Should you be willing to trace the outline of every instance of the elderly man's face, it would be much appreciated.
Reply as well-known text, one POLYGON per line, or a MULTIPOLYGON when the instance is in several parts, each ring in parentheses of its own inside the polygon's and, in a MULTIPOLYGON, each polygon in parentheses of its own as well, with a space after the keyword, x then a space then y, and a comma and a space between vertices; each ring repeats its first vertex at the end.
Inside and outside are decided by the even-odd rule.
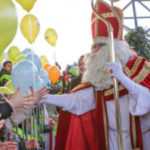
POLYGON ((94 43, 96 44, 92 45, 92 52, 96 52, 102 48, 102 47, 106 45, 106 43, 94 43))

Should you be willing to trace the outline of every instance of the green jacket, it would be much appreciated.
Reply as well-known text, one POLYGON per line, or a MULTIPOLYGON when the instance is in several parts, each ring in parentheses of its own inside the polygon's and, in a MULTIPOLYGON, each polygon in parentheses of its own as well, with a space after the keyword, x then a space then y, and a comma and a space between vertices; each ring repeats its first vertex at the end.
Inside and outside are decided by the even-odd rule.
POLYGON ((11 74, 7 71, 4 69, 2 69, 0 73, 0 86, 4 86, 10 79, 11 81, 11 74))

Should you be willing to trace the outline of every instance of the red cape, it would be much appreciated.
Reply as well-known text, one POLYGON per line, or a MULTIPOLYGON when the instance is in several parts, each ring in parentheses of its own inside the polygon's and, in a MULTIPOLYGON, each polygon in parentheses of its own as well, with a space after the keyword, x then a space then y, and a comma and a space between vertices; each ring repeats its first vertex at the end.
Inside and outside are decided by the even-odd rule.
MULTIPOLYGON (((104 118, 102 109, 102 105, 100 101, 101 98, 99 94, 97 94, 96 109, 79 116, 77 116, 67 112, 61 111, 60 114, 58 122, 58 128, 57 132, 55 150, 106 150, 105 139, 106 141, 106 134, 104 130, 106 125, 102 121, 104 118)), ((144 58, 135 56, 134 59, 130 60, 127 64, 124 69, 124 71, 130 78, 136 82, 141 84, 146 87, 150 88, 150 62, 149 62, 144 58)), ((113 99, 113 90, 111 87, 110 89, 103 91, 103 96, 105 101, 112 99, 113 99)), ((121 96, 128 93, 128 91, 121 85, 120 84, 119 91, 119 95, 121 96)), ((78 86, 73 92, 87 88, 91 86, 92 85, 82 85, 81 89, 81 84, 79 88, 78 86)), ((139 135, 138 141, 142 141, 139 135)), ((142 147, 142 143, 141 143, 137 146, 142 147)), ((139 126, 136 127, 140 130, 141 130, 139 126)))

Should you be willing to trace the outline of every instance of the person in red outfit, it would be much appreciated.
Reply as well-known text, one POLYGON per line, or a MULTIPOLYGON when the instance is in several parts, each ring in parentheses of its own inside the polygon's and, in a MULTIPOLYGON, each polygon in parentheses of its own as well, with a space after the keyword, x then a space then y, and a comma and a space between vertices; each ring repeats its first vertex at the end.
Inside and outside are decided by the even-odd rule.
POLYGON ((107 26, 92 13, 92 35, 94 40, 91 53, 87 54, 84 59, 85 67, 86 68, 82 78, 82 83, 72 90, 71 93, 62 95, 47 95, 47 98, 41 101, 40 103, 47 103, 62 107, 58 122, 58 128, 57 132, 55 150, 118 150, 117 130, 116 127, 114 98, 113 82, 111 77, 115 77, 118 81, 119 102, 120 106, 122 126, 122 134, 124 150, 140 149, 141 150, 149 150, 150 144, 149 140, 150 134, 150 91, 149 93, 150 85, 150 62, 144 58, 137 56, 135 52, 131 50, 128 44, 122 40, 123 15, 121 10, 116 7, 112 7, 102 1, 96 3, 96 8, 99 13, 109 21, 113 28, 114 32, 114 39, 116 62, 114 63, 110 63, 109 45, 107 26), (112 70, 113 74, 109 74, 110 70, 112 70))

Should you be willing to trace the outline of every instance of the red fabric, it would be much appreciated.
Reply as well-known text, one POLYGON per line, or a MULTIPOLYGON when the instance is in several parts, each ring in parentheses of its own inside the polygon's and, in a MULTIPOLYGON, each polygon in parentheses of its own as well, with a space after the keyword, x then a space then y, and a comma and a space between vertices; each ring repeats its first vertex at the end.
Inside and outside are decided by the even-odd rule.
MULTIPOLYGON (((97 92, 97 96, 96 109, 85 114, 80 116, 77 116, 70 113, 61 111, 58 123, 58 127, 56 139, 56 143, 55 150, 106 150, 105 143, 105 137, 103 119, 103 111, 100 98, 100 94, 101 93, 97 92)), ((138 116, 136 119, 137 143, 141 150, 143 149, 142 143, 142 139, 140 123, 139 124, 138 116)), ((149 88, 150 86, 150 74, 140 83, 144 86, 149 88)), ((135 56, 135 57, 128 61, 130 62, 126 64, 130 70, 134 65, 135 61, 140 57, 135 56)), ((141 63, 138 68, 138 69, 133 76, 135 76, 139 73, 143 66, 145 61, 148 61, 144 58, 143 58, 141 63)), ((119 94, 119 95, 123 95, 127 93, 127 89, 126 91, 122 90, 119 94)), ((75 91, 83 89, 89 87, 87 86, 88 87, 83 87, 75 90, 75 91)), ((105 109, 106 107, 106 101, 110 99, 105 99, 105 109)), ((112 96, 108 97, 106 98, 112 98, 110 97, 112 96)), ((107 121, 108 123, 108 119, 107 117, 107 121)), ((132 140, 132 136, 131 134, 131 138, 132 140)))
POLYGON ((139 118, 138 116, 135 117, 135 121, 136 131, 136 140, 137 146, 136 144, 137 147, 134 147, 133 140, 133 132, 131 132, 132 130, 131 131, 132 127, 131 114, 130 116, 130 134, 132 147, 133 149, 138 147, 139 149, 140 147, 140 150, 143 150, 143 144, 142 135, 140 123, 139 118))
POLYGON ((140 124, 139 117, 135 117, 136 126, 137 140, 137 146, 140 147, 140 150, 143 150, 143 143, 142 140, 143 142, 142 138, 141 125, 140 124))
MULTIPOLYGON (((105 126, 104 123, 103 110, 102 106, 101 99, 100 91, 97 91, 97 101, 96 105, 97 103, 96 108, 96 121, 94 122, 98 122, 96 124, 97 133, 98 147, 99 150, 105 150, 106 148, 105 141, 106 143, 105 131, 104 133, 105 129, 104 131, 105 127, 103 126, 105 126)), ((106 109, 106 101, 103 102, 105 102, 104 106, 105 104, 105 111, 106 109)), ((107 121, 108 123, 108 118, 107 121)), ((108 125, 107 128, 108 130, 108 125)), ((95 149, 90 149, 93 150, 95 149)), ((107 114, 107 111, 106 112, 107 114)))
POLYGON ((97 140, 95 134, 96 136, 95 122, 93 116, 95 112, 93 111, 91 111, 85 114, 80 116, 72 115, 71 118, 68 134, 68 137, 66 143, 65 150, 89 150, 93 149, 94 150, 98 150, 97 145, 97 140))
POLYGON ((65 147, 68 133, 70 122, 71 117, 72 115, 70 113, 60 110, 59 118, 58 122, 57 133, 55 146, 55 150, 65 150, 65 147))
MULTIPOLYGON (((123 31, 123 23, 121 19, 123 19, 123 14, 121 10, 122 9, 120 9, 116 7, 112 7, 103 1, 99 1, 101 2, 98 2, 98 7, 97 5, 98 9, 97 10, 99 14, 103 15, 105 13, 113 13, 113 11, 115 11, 117 15, 118 13, 118 19, 116 16, 106 17, 106 19, 111 25, 113 29, 114 38, 120 39, 121 41, 122 39, 122 31, 121 34, 118 38, 119 32, 119 30, 123 31)), ((106 25, 103 21, 99 19, 98 22, 98 26, 97 30, 98 34, 98 37, 108 37, 108 30, 106 25)), ((95 22, 93 22, 92 25, 92 35, 93 39, 96 38, 95 35, 95 22)), ((95 17, 95 15, 93 12, 92 15, 92 21, 95 17)))
POLYGON ((101 120, 103 120, 103 111, 100 98, 100 92, 97 92, 97 106, 95 110, 88 112, 83 115, 78 116, 65 112, 61 111, 60 114, 58 125, 58 127, 56 139, 56 145, 55 150, 98 150, 102 149, 104 150, 106 149, 105 142, 104 124, 103 123, 101 120), (68 120, 65 120, 66 116, 68 120))

